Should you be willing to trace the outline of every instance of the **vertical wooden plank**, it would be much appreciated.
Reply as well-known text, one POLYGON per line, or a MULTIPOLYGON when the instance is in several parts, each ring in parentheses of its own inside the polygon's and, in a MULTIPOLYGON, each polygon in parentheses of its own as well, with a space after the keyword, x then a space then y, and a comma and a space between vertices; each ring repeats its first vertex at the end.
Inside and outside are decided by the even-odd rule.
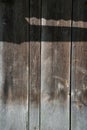
POLYGON ((41 77, 40 72, 40 66, 41 68, 40 63, 40 43, 38 42, 30 42, 30 116, 29 114, 30 118, 30 122, 29 124, 30 130, 39 130, 39 115, 40 117, 39 113, 40 97, 40 75, 41 77))
POLYGON ((40 119, 39 121, 40 117, 39 119, 40 115, 39 112, 40 108, 39 110, 40 102, 40 75, 41 77, 40 72, 40 57, 41 59, 40 54, 40 19, 41 9, 40 11, 41 7, 41 0, 36 0, 38 1, 32 0, 30 0, 30 18, 26 18, 26 19, 30 26, 30 93, 29 98, 30 96, 29 103, 29 130, 39 130, 39 125, 40 119))
POLYGON ((19 130, 19 129, 23 130, 27 130, 28 128, 28 90, 28 73, 27 69, 28 65, 27 59, 29 58, 27 57, 28 51, 28 43, 24 41, 27 39, 27 35, 25 40, 25 34, 27 34, 27 25, 25 28, 26 19, 25 21, 26 11, 26 1, 2 0, 0 3, 0 15, 1 22, 0 20, 0 26, 2 26, 2 28, 0 31, 1 36, 0 39, 3 42, 0 42, 0 76, 2 80, 2 82, 0 82, 0 129, 3 130, 19 130))
POLYGON ((42 38, 41 49, 41 130, 69 130, 69 92, 70 74, 70 59, 71 31, 71 0, 67 0, 65 3, 64 0, 42 0, 42 35, 41 40, 42 38))
POLYGON ((14 129, 19 130, 19 129, 23 130, 25 129, 27 130, 27 115, 28 111, 27 100, 27 43, 23 43, 20 45, 15 44, 11 43, 4 43, 3 46, 2 62, 3 70, 2 77, 3 82, 2 87, 0 93, 1 93, 0 100, 1 98, 0 105, 0 128, 4 130, 12 130, 10 129, 16 130, 14 129))
POLYGON ((86 123, 87 115, 87 106, 86 108, 87 100, 87 42, 86 44, 87 38, 86 39, 87 32, 87 16, 85 12, 87 12, 87 0, 81 1, 83 0, 75 0, 77 1, 73 1, 73 16, 72 33, 72 41, 73 39, 72 46, 72 78, 71 93, 72 97, 71 98, 71 130, 86 130, 87 128, 87 121, 86 123))
POLYGON ((58 130, 56 129, 63 130, 68 130, 69 128, 69 84, 70 80, 69 77, 70 69, 69 71, 70 61, 70 43, 64 42, 66 43, 54 42, 45 42, 47 43, 42 42, 41 50, 41 130, 58 130))
POLYGON ((73 43, 73 47, 72 49, 73 51, 72 64, 73 62, 72 66, 73 64, 72 71, 72 102, 71 117, 71 127, 72 125, 71 129, 78 130, 83 130, 81 129, 85 130, 87 127, 87 121, 86 123, 87 115, 87 43, 85 42, 75 42, 73 43))

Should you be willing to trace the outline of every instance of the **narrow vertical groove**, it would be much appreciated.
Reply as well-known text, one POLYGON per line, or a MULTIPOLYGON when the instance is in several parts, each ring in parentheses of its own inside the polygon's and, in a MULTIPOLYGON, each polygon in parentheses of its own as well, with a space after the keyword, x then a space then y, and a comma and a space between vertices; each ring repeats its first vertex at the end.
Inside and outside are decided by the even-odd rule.
POLYGON ((30 42, 29 40, 28 47, 28 130, 29 130, 30 122, 30 115, 29 117, 30 113, 30 42))
POLYGON ((70 113, 69 111, 69 130, 71 130, 71 93, 72 81, 72 43, 71 41, 70 50, 70 90, 69 94, 70 98, 69 107, 70 105, 69 109, 70 113))
POLYGON ((41 49, 42 45, 41 47, 42 41, 41 43, 42 37, 42 0, 40 0, 40 27, 41 25, 40 32, 40 86, 39 99, 39 130, 41 130, 41 49))
MULTIPOLYGON (((27 128, 29 130, 30 128, 29 127, 30 126, 30 25, 29 26, 27 25, 27 39, 29 39, 29 42, 27 42, 27 49, 29 50, 27 52, 29 53, 27 54, 27 63, 28 63, 28 65, 27 68, 29 69, 27 70, 28 76, 27 76, 27 80, 28 80, 27 86, 28 85, 28 90, 27 91, 28 91, 28 128, 27 128)), ((26 4, 27 4, 26 6, 28 11, 28 15, 29 15, 29 22, 30 22, 30 0, 27 0, 26 4)), ((28 40, 27 41, 28 41, 28 40)))
POLYGON ((30 43, 27 43, 27 64, 28 62, 27 67, 27 87, 28 101, 28 130, 29 130, 29 125, 30 127, 29 123, 30 125, 30 115, 29 117, 30 113, 30 43))
MULTIPOLYGON (((30 130, 29 125, 30 127, 30 42, 29 40, 28 47, 28 69, 29 67, 28 72, 28 130, 30 130)), ((30 33, 30 31, 28 32, 30 33)), ((29 35, 30 35, 31 34, 29 34, 29 35)))
POLYGON ((70 100, 69 107, 70 105, 69 112, 70 110, 69 115, 69 130, 71 130, 71 99, 72 101, 71 97, 71 93, 72 81, 72 59, 73 61, 72 57, 73 59, 72 55, 72 51, 73 47, 72 49, 73 39, 73 0, 71 2, 71 8, 72 6, 71 13, 71 39, 70 52, 70 93, 69 91, 70 100))
POLYGON ((41 130, 41 41, 40 43, 40 86, 39 90, 40 88, 39 95, 39 130, 41 130))

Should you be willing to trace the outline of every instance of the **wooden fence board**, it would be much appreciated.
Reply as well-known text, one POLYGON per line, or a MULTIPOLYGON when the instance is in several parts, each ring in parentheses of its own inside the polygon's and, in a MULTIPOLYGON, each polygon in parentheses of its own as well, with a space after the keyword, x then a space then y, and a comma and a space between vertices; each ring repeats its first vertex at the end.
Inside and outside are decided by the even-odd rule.
POLYGON ((28 65, 27 58, 28 52, 27 47, 28 49, 28 43, 24 41, 28 40, 27 39, 27 23, 25 19, 26 15, 27 15, 26 2, 26 1, 22 0, 16 1, 18 0, 3 0, 1 1, 0 2, 0 41, 3 41, 1 42, 0 43, 0 74, 2 81, 1 83, 0 81, 0 129, 3 130, 27 130, 28 128, 28 78, 27 80, 28 74, 28 70, 27 72, 28 65))
POLYGON ((30 111, 30 114, 29 112, 30 120, 29 124, 30 130, 39 130, 39 115, 40 117, 39 113, 40 99, 40 76, 41 78, 40 73, 40 66, 41 68, 40 63, 40 44, 39 42, 33 43, 35 42, 30 42, 30 106, 29 104, 30 108, 29 107, 30 111))
POLYGON ((30 93, 29 98, 30 96, 29 105, 29 130, 39 130, 40 116, 39 111, 40 113, 40 81, 41 83, 40 78, 41 78, 40 71, 41 66, 40 65, 40 58, 41 60, 40 51, 40 26, 36 30, 35 27, 36 25, 40 25, 41 24, 40 22, 41 12, 41 0, 36 0, 38 1, 32 0, 30 0, 30 18, 28 18, 26 19, 29 24, 34 26, 34 28, 31 27, 33 26, 30 26, 30 31, 29 29, 30 33, 30 93), (38 43, 37 40, 37 39, 39 39, 38 43), (35 42, 34 40, 35 38, 35 42), (37 20, 38 19, 40 20, 37 20))
POLYGON ((41 22, 43 26, 42 25, 41 37, 42 41, 41 46, 41 130, 58 130, 56 129, 63 130, 69 130, 69 95, 68 97, 70 78, 69 74, 70 70, 70 48, 71 42, 70 44, 71 36, 71 7, 72 5, 71 0, 69 2, 68 0, 66 1, 69 5, 68 7, 67 4, 64 4, 64 0, 42 0, 42 22, 41 22), (64 13, 67 12, 66 14, 64 13), (68 21, 68 26, 67 24, 68 21), (70 28, 65 28, 68 27, 70 28))
POLYGON ((86 120, 87 118, 87 55, 87 40, 86 36, 87 28, 86 26, 87 16, 85 12, 87 11, 87 1, 78 0, 74 1, 70 0, 66 0, 66 2, 63 0, 26 0, 27 1, 21 0, 2 0, 0 3, 0 42, 0 61, 0 129, 3 130, 58 130, 82 130, 86 130, 87 126, 86 120), (70 49, 72 44, 72 50, 70 49), (72 57, 70 56, 72 52, 72 57))
POLYGON ((70 44, 68 43, 58 43, 60 42, 53 43, 49 42, 45 43, 43 42, 41 45, 41 130, 55 130, 59 129, 60 130, 64 130, 69 129, 69 92, 69 82, 70 82, 69 78, 70 54, 70 44))
POLYGON ((72 60, 72 69, 71 91, 71 130, 83 130, 87 129, 87 125, 86 121, 87 117, 87 109, 86 105, 87 101, 87 69, 87 45, 86 41, 87 41, 86 37, 87 20, 87 16, 85 12, 87 12, 87 1, 75 0, 77 1, 73 1, 73 8, 72 12, 73 16, 72 17, 74 21, 72 23, 72 27, 79 27, 78 31, 74 31, 74 28, 72 28, 72 60), (79 29, 84 28, 81 30, 79 29), (76 41, 74 40, 75 38, 76 40, 76 41), (77 20, 77 24, 76 22, 77 20))
POLYGON ((81 129, 85 130, 87 127, 87 121, 86 123, 87 115, 87 43, 85 42, 77 42, 73 43, 73 49, 72 47, 73 52, 72 63, 73 67, 72 65, 72 91, 71 96, 72 94, 71 110, 71 130, 83 130, 81 129))
POLYGON ((21 129, 22 130, 26 129, 27 130, 27 115, 28 111, 27 100, 27 43, 22 43, 21 45, 10 43, 3 43, 3 47, 1 56, 2 56, 2 63, 0 66, 2 66, 2 77, 3 83, 0 90, 0 129, 7 130, 17 130, 21 129))

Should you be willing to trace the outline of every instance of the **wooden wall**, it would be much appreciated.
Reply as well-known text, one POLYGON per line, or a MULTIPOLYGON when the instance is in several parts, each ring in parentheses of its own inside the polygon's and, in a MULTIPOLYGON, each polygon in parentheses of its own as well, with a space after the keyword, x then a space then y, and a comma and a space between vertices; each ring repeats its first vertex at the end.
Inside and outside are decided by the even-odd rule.
POLYGON ((0 3, 0 130, 86 130, 87 126, 86 120, 87 118, 87 42, 87 38, 86 34, 87 30, 87 1, 77 0, 66 0, 66 2, 63 0, 13 0, 1 0, 0 3))

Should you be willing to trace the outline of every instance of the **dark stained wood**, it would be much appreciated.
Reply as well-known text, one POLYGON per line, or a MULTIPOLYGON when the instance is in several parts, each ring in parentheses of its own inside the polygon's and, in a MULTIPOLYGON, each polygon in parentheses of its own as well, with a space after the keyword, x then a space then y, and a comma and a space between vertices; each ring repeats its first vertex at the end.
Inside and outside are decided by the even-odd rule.
POLYGON ((59 129, 64 130, 69 129, 69 92, 69 86, 70 78, 69 80, 70 64, 70 43, 53 43, 49 42, 45 43, 43 42, 41 45, 41 82, 41 130, 55 130, 59 129), (56 122, 57 121, 59 122, 56 122))
POLYGON ((29 41, 29 35, 27 38, 27 29, 26 29, 28 25, 26 21, 26 17, 30 16, 28 15, 29 13, 29 7, 28 2, 29 4, 28 0, 0 0, 0 41, 4 41, 9 42, 21 44, 22 42, 29 41), (3 36, 2 34, 3 32, 3 36))
POLYGON ((87 0, 74 0, 72 1, 73 3, 73 20, 76 21, 85 21, 86 23, 87 19, 87 14, 86 16, 87 10, 87 0))
MULTIPOLYGON (((63 0, 42 0, 42 2, 41 6, 40 6, 43 11, 44 11, 44 13, 42 17, 48 19, 54 19, 58 20, 61 19, 70 20, 71 18, 71 2, 73 1, 69 0, 66 0, 66 4, 65 2, 64 4, 65 1, 63 0)), ((38 11, 39 9, 39 4, 38 6, 37 1, 32 0, 32 5, 30 6, 34 7, 33 10, 34 10, 32 14, 31 13, 30 17, 36 17, 40 18, 38 11)))
POLYGON ((73 43, 73 49, 72 47, 73 52, 72 59, 72 86, 72 98, 71 107, 72 105, 71 112, 71 125, 72 125, 71 129, 78 130, 83 130, 81 129, 85 130, 87 127, 87 121, 86 123, 87 115, 87 43, 85 42, 78 42, 76 43, 77 42, 73 43))

